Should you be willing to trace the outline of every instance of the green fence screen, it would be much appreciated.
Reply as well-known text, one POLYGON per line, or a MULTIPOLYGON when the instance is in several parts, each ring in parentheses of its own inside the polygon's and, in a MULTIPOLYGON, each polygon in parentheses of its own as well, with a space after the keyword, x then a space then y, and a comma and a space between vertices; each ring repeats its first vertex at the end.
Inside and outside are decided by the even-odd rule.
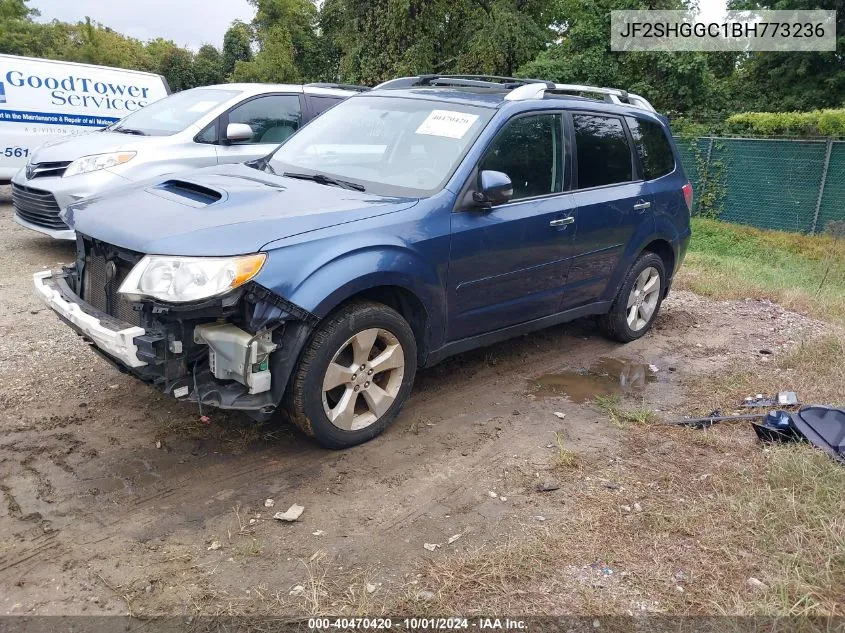
POLYGON ((723 220, 762 228, 809 233, 822 232, 830 220, 845 221, 845 141, 829 139, 753 139, 707 137, 677 139, 684 167, 695 191, 695 213, 717 217, 723 220))

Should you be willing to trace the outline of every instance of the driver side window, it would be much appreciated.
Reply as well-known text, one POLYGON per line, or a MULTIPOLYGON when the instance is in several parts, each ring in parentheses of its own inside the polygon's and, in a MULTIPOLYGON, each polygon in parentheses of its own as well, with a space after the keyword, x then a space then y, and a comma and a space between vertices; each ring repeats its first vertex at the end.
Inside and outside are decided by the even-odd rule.
POLYGON ((562 192, 563 159, 561 114, 540 114, 518 117, 508 122, 495 138, 479 164, 479 170, 494 170, 507 174, 513 183, 514 193, 511 201, 562 192))
POLYGON ((240 123, 249 125, 254 133, 251 139, 240 141, 235 144, 280 144, 293 134, 300 127, 301 117, 300 101, 298 95, 269 95, 250 100, 238 106, 228 114, 228 123, 240 123))

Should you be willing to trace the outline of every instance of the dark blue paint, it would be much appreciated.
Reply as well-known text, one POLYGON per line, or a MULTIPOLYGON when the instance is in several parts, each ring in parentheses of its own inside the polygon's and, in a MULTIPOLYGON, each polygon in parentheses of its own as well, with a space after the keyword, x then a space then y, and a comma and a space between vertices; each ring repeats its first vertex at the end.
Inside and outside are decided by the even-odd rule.
POLYGON ((553 195, 545 198, 513 202, 485 211, 464 211, 452 214, 452 254, 450 263, 448 288, 449 312, 448 339, 454 340, 509 326, 524 320, 545 316, 558 311, 563 294, 568 263, 573 254, 573 225, 561 228, 550 227, 550 222, 572 215, 575 211, 573 195, 553 195))
POLYGON ((629 183, 573 192, 572 196, 577 207, 575 251, 567 279, 563 308, 577 307, 601 297, 610 299, 615 293, 615 286, 611 282, 620 262, 634 257, 640 252, 630 253, 633 237, 650 237, 654 230, 654 221, 651 213, 634 211, 633 204, 650 199, 644 182, 629 183))
POLYGON ((67 222, 82 234, 143 253, 206 256, 223 256, 265 251, 270 257, 255 281, 321 318, 349 297, 378 286, 396 286, 414 294, 425 308, 428 327, 426 348, 433 358, 491 340, 498 329, 512 334, 571 316, 607 311, 629 266, 644 249, 657 242, 668 244, 674 254, 673 274, 682 261, 689 238, 689 214, 680 188, 687 182, 675 147, 677 170, 652 182, 640 181, 507 203, 488 209, 462 207, 469 178, 476 178, 476 166, 487 145, 509 119, 524 112, 578 110, 637 116, 667 125, 663 117, 634 108, 575 98, 551 98, 540 101, 508 102, 495 95, 453 90, 399 90, 366 92, 353 99, 378 96, 471 104, 498 110, 441 192, 424 199, 383 197, 277 176, 243 165, 221 166, 179 174, 176 178, 220 192, 222 200, 206 205, 159 193, 160 178, 79 203, 67 210, 67 222), (637 213, 632 205, 644 201, 652 202, 651 209, 637 213), (550 221, 573 217, 573 224, 553 226, 550 221))

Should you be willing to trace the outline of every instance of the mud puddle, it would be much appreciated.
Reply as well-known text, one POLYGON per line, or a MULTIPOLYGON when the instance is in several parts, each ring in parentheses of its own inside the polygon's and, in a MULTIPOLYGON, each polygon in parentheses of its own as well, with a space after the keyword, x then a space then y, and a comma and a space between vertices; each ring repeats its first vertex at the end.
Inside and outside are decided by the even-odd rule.
POLYGON ((647 384, 657 381, 657 374, 651 370, 648 364, 622 359, 605 357, 599 359, 588 367, 575 369, 557 373, 544 374, 533 381, 536 387, 536 396, 567 396, 573 403, 584 403, 589 402, 600 396, 616 395, 627 396, 642 396, 647 384))

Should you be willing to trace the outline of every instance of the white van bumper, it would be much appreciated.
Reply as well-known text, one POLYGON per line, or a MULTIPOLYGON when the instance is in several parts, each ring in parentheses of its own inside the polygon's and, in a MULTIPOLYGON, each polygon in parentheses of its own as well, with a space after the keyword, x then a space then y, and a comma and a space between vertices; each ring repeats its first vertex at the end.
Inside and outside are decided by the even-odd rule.
POLYGON ((42 199, 31 209, 24 208, 20 210, 15 206, 15 219, 20 225, 57 239, 75 240, 75 232, 63 223, 57 222, 55 216, 72 204, 90 196, 130 183, 131 181, 108 170, 101 170, 69 178, 57 177, 39 177, 27 180, 24 168, 13 177, 12 182, 14 203, 14 185, 27 188, 29 196, 35 195, 42 199), (46 213, 51 216, 42 225, 39 221, 39 216, 45 216, 44 200, 48 200, 46 213))
POLYGON ((32 230, 36 231, 49 236, 55 239, 64 240, 75 240, 75 232, 71 229, 53 229, 30 223, 23 219, 16 213, 13 216, 14 221, 20 225, 32 230))

